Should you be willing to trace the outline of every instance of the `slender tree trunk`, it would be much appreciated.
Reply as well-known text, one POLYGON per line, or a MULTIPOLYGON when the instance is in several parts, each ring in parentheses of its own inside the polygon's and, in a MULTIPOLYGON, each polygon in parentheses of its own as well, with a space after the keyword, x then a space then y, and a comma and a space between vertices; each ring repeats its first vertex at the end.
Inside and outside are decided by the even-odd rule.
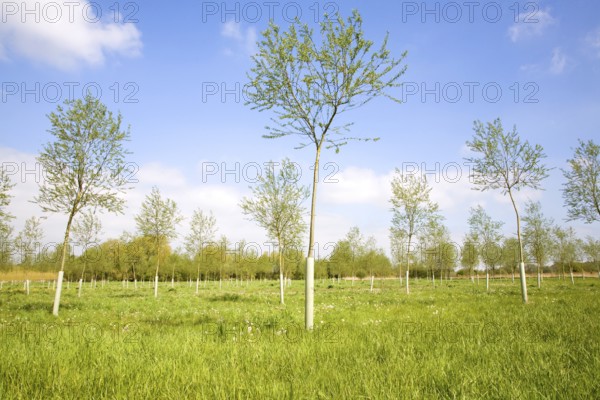
POLYGON ((156 237, 157 255, 157 263, 154 282, 154 295, 156 299, 158 296, 158 289, 159 275, 158 277, 160 262, 160 237, 158 236, 156 237))
POLYGON ((520 219, 517 207, 512 194, 511 190, 509 188, 508 192, 515 212, 517 225, 517 236, 519 247, 519 268, 521 285, 522 299, 525 304, 528 302, 527 286, 526 281, 525 268, 521 235, 520 224, 520 219))
POLYGON ((409 280, 410 260, 410 252, 411 246, 412 232, 408 234, 407 261, 406 280, 406 293, 410 295, 409 280))
POLYGON ((490 292, 489 291, 489 286, 490 288, 489 281, 489 269, 486 265, 486 291, 490 292))
POLYGON ((374 282, 374 275, 371 275, 370 284, 370 292, 374 291, 373 290, 374 282))
POLYGON ((569 269, 570 273, 570 277, 572 285, 574 285, 575 284, 574 279, 573 270, 572 265, 568 266, 570 267, 569 269))
POLYGON ((278 240, 280 244, 279 247, 279 271, 280 291, 280 304, 284 305, 284 284, 283 263, 283 259, 282 252, 281 239, 279 238, 278 240))
POLYGON ((199 292, 200 274, 200 264, 198 261, 197 268, 197 276, 196 285, 196 289, 195 293, 198 294, 199 292))
MULTIPOLYGON (((62 253, 61 258, 61 267, 57 278, 57 282, 53 307, 53 315, 58 317, 59 310, 62 287, 62 282, 64 275, 64 269, 66 258, 71 225, 75 214, 78 201, 76 201, 72 208, 71 212, 69 216, 67 226, 65 232, 63 243, 62 253)), ((79 193, 77 197, 79 199, 79 193)))
POLYGON ((400 287, 404 286, 403 285, 403 280, 401 267, 402 263, 402 261, 401 259, 398 267, 399 269, 399 275, 400 287))
MULTIPOLYGON (((314 312, 314 238, 315 222, 316 198, 319 175, 319 165, 322 140, 320 143, 316 144, 316 152, 314 169, 313 174, 313 184, 311 202, 311 210, 309 232, 309 242, 306 268, 305 275, 305 326, 306 330, 313 330, 314 312)), ((321 139, 324 139, 324 133, 321 139)))
POLYGON ((541 288, 541 273, 539 264, 538 262, 537 274, 537 278, 538 288, 541 288))

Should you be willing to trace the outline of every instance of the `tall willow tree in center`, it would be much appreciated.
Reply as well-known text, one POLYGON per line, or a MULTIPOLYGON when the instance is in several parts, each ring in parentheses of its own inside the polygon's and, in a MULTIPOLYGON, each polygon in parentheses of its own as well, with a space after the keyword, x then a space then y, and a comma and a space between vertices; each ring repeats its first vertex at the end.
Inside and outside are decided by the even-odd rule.
POLYGON ((399 81, 406 69, 401 64, 407 53, 405 52, 397 59, 391 57, 387 45, 387 35, 379 49, 372 49, 373 42, 365 39, 360 14, 356 11, 345 21, 340 15, 320 23, 320 34, 318 39, 308 25, 295 21, 285 33, 272 22, 262 35, 262 39, 258 44, 258 53, 253 57, 254 65, 248 75, 252 89, 247 95, 248 103, 260 111, 272 110, 276 115, 263 138, 276 138, 295 135, 302 137, 298 149, 314 145, 315 154, 306 278, 305 329, 313 329, 314 284, 314 237, 316 194, 320 155, 323 148, 333 148, 337 151, 350 140, 372 140, 365 138, 348 137, 344 134, 351 124, 337 124, 336 120, 343 113, 361 106, 381 95, 400 102, 386 91, 401 85, 399 81))

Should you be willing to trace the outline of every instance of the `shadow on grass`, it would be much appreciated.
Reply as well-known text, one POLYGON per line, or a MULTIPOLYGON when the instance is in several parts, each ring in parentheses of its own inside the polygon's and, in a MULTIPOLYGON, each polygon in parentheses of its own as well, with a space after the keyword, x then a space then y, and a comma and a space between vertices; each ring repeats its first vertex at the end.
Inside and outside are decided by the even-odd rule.
POLYGON ((221 295, 208 297, 207 299, 208 301, 217 302, 225 301, 234 302, 253 302, 256 300, 252 297, 248 296, 242 296, 238 294, 234 293, 226 293, 221 295))
MULTIPOLYGON (((9 304, 11 305, 7 308, 12 311, 45 311, 49 313, 52 313, 53 304, 52 302, 44 301, 32 301, 30 302, 18 304, 16 303, 9 304)), ((60 310, 66 310, 77 309, 76 305, 72 304, 68 302, 60 302, 60 310)))
POLYGON ((130 292, 126 293, 119 293, 111 294, 106 297, 117 298, 140 298, 147 297, 147 294, 146 294, 142 292, 130 292))

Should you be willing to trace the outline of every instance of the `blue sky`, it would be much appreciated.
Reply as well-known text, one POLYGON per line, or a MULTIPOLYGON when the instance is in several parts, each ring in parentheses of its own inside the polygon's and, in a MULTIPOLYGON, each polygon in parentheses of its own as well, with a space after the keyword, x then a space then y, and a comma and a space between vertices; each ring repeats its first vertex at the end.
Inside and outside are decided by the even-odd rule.
MULTIPOLYGON (((271 16, 283 27, 295 16, 315 27, 325 12, 339 10, 345 17, 356 7, 363 17, 366 36, 378 45, 389 31, 389 48, 396 57, 407 49, 405 85, 394 94, 406 101, 400 105, 381 98, 347 115, 354 136, 381 137, 378 143, 350 143, 338 155, 331 151, 322 154, 323 173, 318 195, 316 240, 323 246, 344 236, 351 226, 358 226, 365 236, 374 235, 381 247, 388 249, 390 181, 395 168, 424 167, 433 187, 432 196, 439 204, 454 239, 460 241, 467 230, 468 208, 481 203, 495 219, 505 221, 504 234, 515 235, 514 218, 509 202, 498 193, 482 193, 471 190, 464 159, 474 120, 490 121, 500 116, 506 128, 516 125, 523 138, 545 147, 547 166, 554 167, 541 192, 523 191, 517 195, 521 206, 527 199, 540 200, 545 213, 563 226, 573 226, 581 237, 600 234, 600 224, 565 223, 561 187, 563 180, 561 171, 579 139, 600 139, 600 3, 593 1, 369 2, 348 1, 338 2, 179 2, 175 5, 155 2, 120 2, 108 1, 90 2, 2 2, 0 32, 1 122, 0 161, 14 172, 15 189, 11 211, 17 218, 14 224, 18 232, 27 217, 43 215, 30 201, 37 191, 36 172, 35 155, 50 138, 47 115, 72 94, 80 98, 84 87, 101 90, 100 99, 112 110, 122 112, 125 123, 131 125, 130 161, 138 167, 135 188, 129 194, 125 217, 104 216, 104 238, 119 236, 124 230, 135 232, 134 216, 153 185, 178 203, 185 217, 176 246, 186 234, 193 209, 215 212, 220 233, 232 240, 266 241, 263 231, 241 214, 238 204, 256 174, 256 165, 288 157, 302 165, 304 183, 309 184, 312 149, 294 150, 299 141, 295 137, 273 140, 260 138, 271 115, 245 107, 242 90, 256 45, 271 16)), ((51 216, 45 221, 46 241, 59 241, 64 229, 66 216, 51 216)))

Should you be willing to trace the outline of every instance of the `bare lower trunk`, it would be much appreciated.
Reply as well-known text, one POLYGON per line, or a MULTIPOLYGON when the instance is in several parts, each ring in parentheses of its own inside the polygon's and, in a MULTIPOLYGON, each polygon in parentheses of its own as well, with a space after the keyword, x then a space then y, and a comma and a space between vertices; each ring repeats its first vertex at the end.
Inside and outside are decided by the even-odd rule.
POLYGON ((280 280, 280 304, 284 305, 284 278, 283 273, 280 269, 279 282, 280 280))
POLYGON ((571 266, 570 271, 570 277, 572 285, 574 285, 575 284, 574 279, 573 270, 571 266))
POLYGON ((313 329, 314 307, 314 257, 307 257, 306 267, 305 288, 305 327, 308 331, 313 329))
POLYGON ((313 183, 311 201, 311 207, 309 233, 309 242, 305 275, 305 330, 313 330, 314 314, 314 235, 315 225, 316 203, 316 196, 317 192, 320 154, 322 142, 325 136, 325 132, 324 131, 320 143, 316 143, 316 152, 314 169, 313 174, 313 183))
POLYGON ((60 297, 62 288, 62 284, 64 275, 64 271, 60 270, 58 273, 57 282, 56 287, 54 304, 53 311, 53 315, 58 316, 59 307, 60 301, 60 297))
POLYGON ((409 233, 408 237, 407 252, 407 261, 406 280, 406 293, 408 294, 410 293, 409 282, 410 259, 410 249, 411 245, 412 233, 409 233))
POLYGON ((528 298, 526 280, 524 258, 523 251, 522 238, 521 240, 520 219, 518 210, 510 189, 508 191, 515 213, 516 217, 517 229, 517 237, 519 245, 519 269, 521 286, 522 298, 523 303, 528 303, 528 298))
MULTIPOLYGON (((61 259, 61 267, 57 279, 58 283, 56 287, 55 297, 53 307, 53 315, 58 317, 61 296, 62 286, 62 282, 64 275, 64 268, 66 259, 70 230, 78 201, 73 206, 68 220, 63 242, 63 245, 61 259)), ((79 193, 78 196, 79 199, 79 193)))
POLYGON ((158 296, 158 285, 159 279, 158 275, 155 275, 154 284, 154 295, 156 299, 158 296))
POLYGON ((280 291, 280 304, 284 305, 284 281, 283 262, 283 250, 281 244, 282 243, 281 238, 278 238, 279 246, 279 269, 280 291))
POLYGON ((374 277, 375 276, 371 275, 370 284, 370 292, 374 291, 373 290, 374 281, 374 277))
POLYGON ((489 286, 490 288, 489 281, 489 271, 486 267, 486 291, 489 291, 489 286))

